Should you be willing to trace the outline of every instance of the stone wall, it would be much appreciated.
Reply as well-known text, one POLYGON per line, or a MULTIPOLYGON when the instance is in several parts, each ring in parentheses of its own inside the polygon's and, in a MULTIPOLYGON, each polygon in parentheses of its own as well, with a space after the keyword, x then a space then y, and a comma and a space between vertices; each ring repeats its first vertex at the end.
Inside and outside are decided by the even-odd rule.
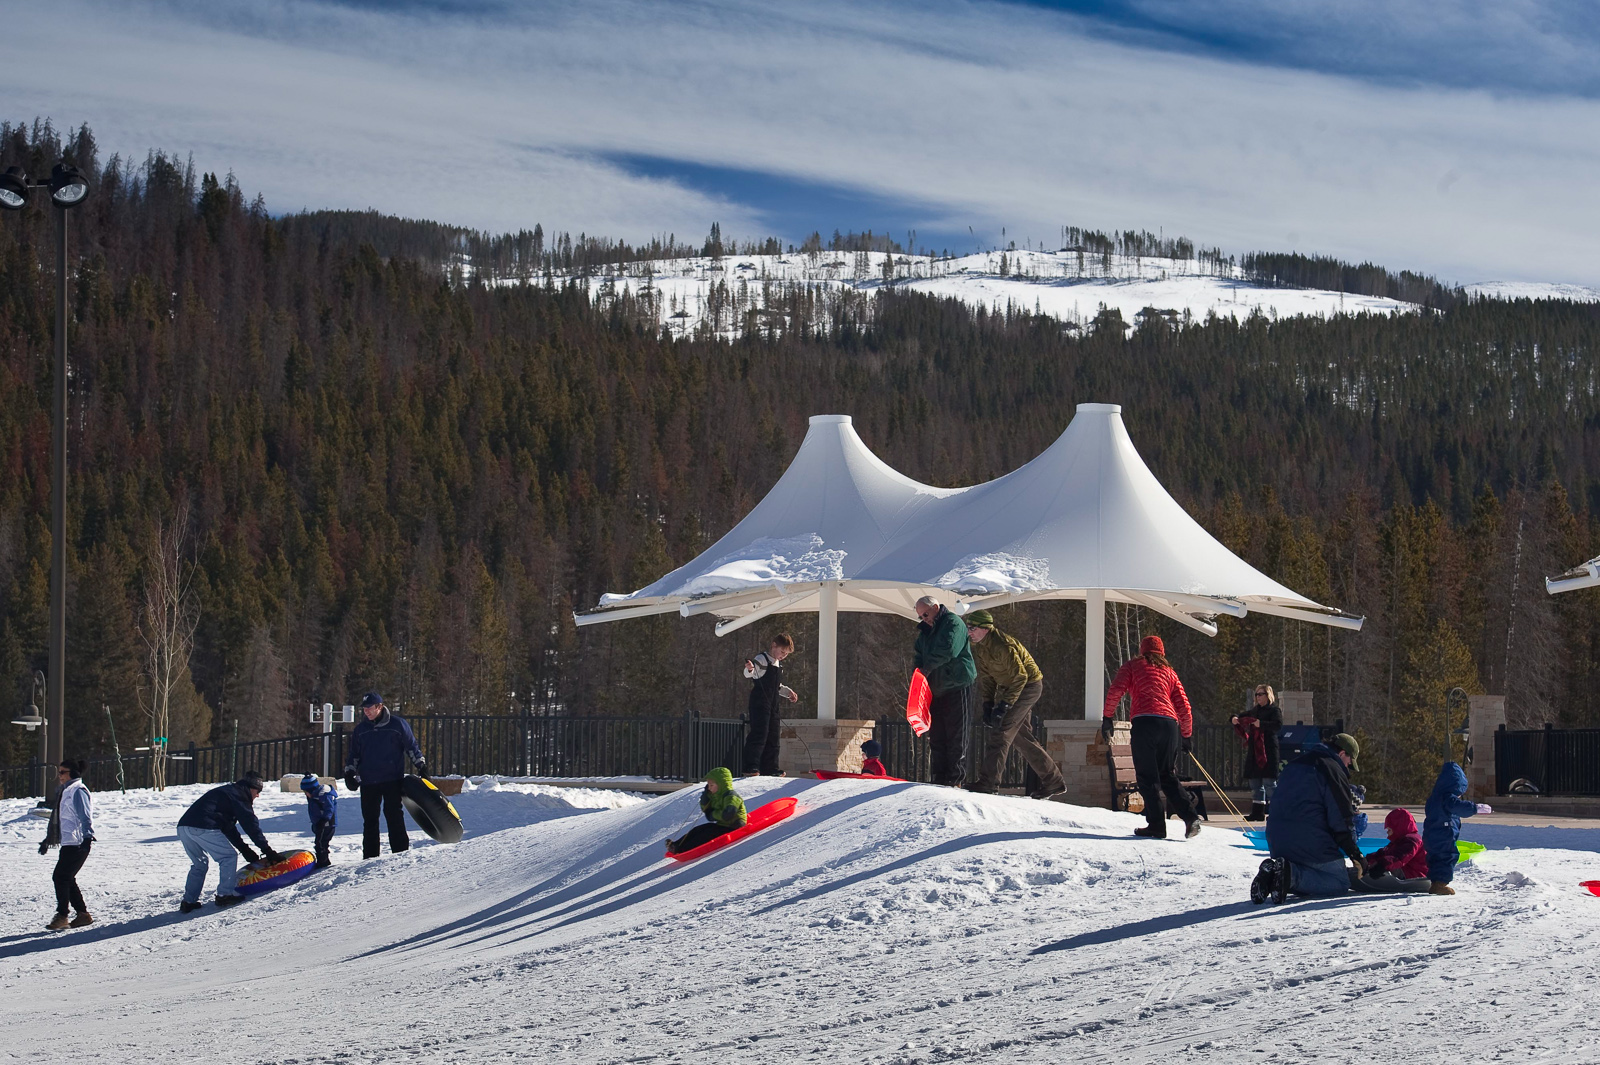
MULTIPOLYGON (((1100 720, 1067 719, 1044 721, 1044 747, 1061 770, 1067 787, 1062 799, 1071 804, 1109 809, 1112 805, 1112 792, 1107 761, 1107 747, 1100 742, 1100 720)), ((1130 741, 1130 723, 1120 720, 1116 725, 1112 743, 1126 748, 1130 741)))
POLYGON ((785 775, 792 777, 808 777, 817 769, 847 772, 860 772, 862 767, 861 743, 873 738, 875 721, 845 719, 829 720, 813 719, 783 719, 780 723, 780 768, 785 775))
POLYGON ((1314 708, 1313 691, 1277 691, 1277 697, 1284 724, 1291 725, 1299 723, 1308 725, 1316 724, 1314 708))
POLYGON ((1496 789, 1494 732, 1506 722, 1505 695, 1475 695, 1469 697, 1469 762, 1464 766, 1469 782, 1468 796, 1476 801, 1493 803, 1496 789))

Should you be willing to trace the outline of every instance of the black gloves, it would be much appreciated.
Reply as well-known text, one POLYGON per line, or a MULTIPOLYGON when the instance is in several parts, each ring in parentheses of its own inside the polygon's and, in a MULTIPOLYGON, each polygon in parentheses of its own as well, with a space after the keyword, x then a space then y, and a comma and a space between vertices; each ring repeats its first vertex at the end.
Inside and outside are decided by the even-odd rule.
POLYGON ((38 852, 41 856, 47 854, 49 849, 49 842, 40 842, 38 852))
POLYGON ((1005 718, 1011 707, 1011 703, 1002 701, 994 704, 984 714, 984 723, 991 728, 1000 728, 1003 724, 1005 718))
POLYGON ((247 862, 252 864, 260 861, 260 856, 247 845, 241 845, 238 849, 247 862))
POLYGON ((346 766, 344 770, 344 774, 343 778, 347 788, 353 792, 358 791, 360 787, 360 781, 355 769, 353 766, 346 766))
POLYGON ((1102 742, 1108 745, 1110 744, 1114 732, 1115 720, 1113 717, 1103 717, 1100 731, 1102 742))
POLYGON ((282 861, 284 856, 281 853, 269 848, 265 852, 264 857, 269 864, 275 864, 282 861))
POLYGON ((423 759, 418 759, 414 761, 414 774, 420 777, 427 777, 427 762, 423 759))
POLYGON ((1335 843, 1343 853, 1357 863, 1360 868, 1365 872, 1365 859, 1351 832, 1342 832, 1334 836, 1335 843))
POLYGON ((1193 735, 1182 737, 1180 743, 1180 750, 1185 753, 1192 753, 1193 749, 1193 735))

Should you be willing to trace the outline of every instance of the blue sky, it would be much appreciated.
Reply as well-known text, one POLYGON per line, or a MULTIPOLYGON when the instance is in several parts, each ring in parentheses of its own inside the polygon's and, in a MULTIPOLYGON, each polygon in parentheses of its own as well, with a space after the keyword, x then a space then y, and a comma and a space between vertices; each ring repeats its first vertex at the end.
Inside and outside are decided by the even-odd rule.
POLYGON ((1013 240, 1054 245, 1062 226, 1164 229, 1228 251, 1299 250, 1434 272, 1450 281, 1545 280, 1600 285, 1600 205, 1591 191, 1600 168, 1600 19, 1580 3, 1248 0, 1063 0, 1031 2, 789 0, 785 3, 507 0, 60 0, 17 7, 0 42, 0 93, 10 117, 90 123, 106 148, 141 159, 152 146, 193 156, 202 169, 233 172, 276 211, 357 206, 502 231, 534 225, 637 239, 668 233, 699 240, 715 220, 730 235, 800 240, 813 229, 917 230, 919 244, 955 248, 1013 240), (427 182, 417 174, 471 170, 473 182, 427 182))

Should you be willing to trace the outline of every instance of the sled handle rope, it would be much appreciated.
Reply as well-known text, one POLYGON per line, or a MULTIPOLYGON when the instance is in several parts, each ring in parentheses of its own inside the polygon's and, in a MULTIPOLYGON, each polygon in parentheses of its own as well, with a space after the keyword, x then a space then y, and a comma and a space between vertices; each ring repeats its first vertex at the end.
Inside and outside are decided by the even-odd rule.
POLYGON ((1243 816, 1239 810, 1231 801, 1220 786, 1191 750, 1189 753, 1192 761, 1201 772, 1208 783, 1230 813, 1243 821, 1243 816))

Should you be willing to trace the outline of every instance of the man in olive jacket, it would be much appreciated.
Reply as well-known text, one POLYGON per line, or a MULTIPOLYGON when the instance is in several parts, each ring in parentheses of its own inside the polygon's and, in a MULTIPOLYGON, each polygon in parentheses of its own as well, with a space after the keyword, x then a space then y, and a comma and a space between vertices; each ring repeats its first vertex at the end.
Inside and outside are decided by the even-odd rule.
POLYGON ((961 787, 965 781, 968 738, 970 730, 971 689, 976 675, 966 624, 930 596, 917 600, 915 608, 919 621, 919 631, 914 648, 914 664, 927 678, 932 695, 930 710, 931 777, 933 783, 961 787))
POLYGON ((982 703, 985 729, 985 749, 977 782, 971 786, 971 791, 994 792, 1003 773, 1009 751, 1014 743, 1039 780, 1033 798, 1047 798, 1065 791, 1065 781, 1059 768, 1031 732, 1031 718, 1043 692, 1043 676, 1028 650, 1014 637, 997 629, 991 612, 978 609, 964 618, 978 675, 978 696, 982 703))

